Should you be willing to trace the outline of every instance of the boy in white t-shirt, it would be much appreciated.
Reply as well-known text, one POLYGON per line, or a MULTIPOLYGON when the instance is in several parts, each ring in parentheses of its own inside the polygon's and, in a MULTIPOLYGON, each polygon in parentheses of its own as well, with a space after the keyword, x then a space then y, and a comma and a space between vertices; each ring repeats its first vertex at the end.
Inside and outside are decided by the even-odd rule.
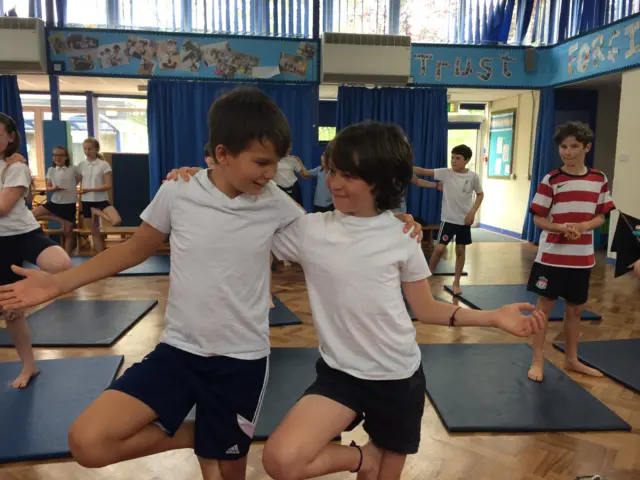
POLYGON ((466 246, 472 244, 471 228, 484 197, 479 176, 466 168, 472 156, 472 151, 467 145, 460 145, 453 148, 451 152, 451 168, 429 169, 414 167, 414 172, 418 175, 432 177, 442 183, 443 197, 441 220, 441 224, 438 237, 438 243, 431 257, 429 266, 431 271, 435 271, 446 247, 455 236, 456 242, 456 252, 455 275, 453 285, 454 295, 461 295, 460 281, 464 267, 465 261, 466 246), (474 203, 473 196, 474 191, 477 195, 474 203))
POLYGON ((337 211, 300 217, 274 237, 273 249, 276 255, 301 264, 305 273, 312 313, 319 339, 321 357, 316 365, 317 378, 268 440, 264 450, 263 463, 268 474, 275 479, 306 479, 343 471, 359 472, 360 480, 399 480, 407 454, 417 453, 425 400, 425 381, 415 330, 403 299, 403 292, 417 319, 424 323, 456 326, 494 326, 519 336, 528 336, 543 327, 544 316, 537 312, 528 317, 520 311, 534 311, 532 304, 511 304, 495 311, 480 311, 460 308, 434 300, 428 282, 430 271, 420 246, 397 228, 401 225, 390 211, 399 205, 412 176, 411 149, 398 126, 368 122, 349 126, 337 135, 329 161, 328 185, 337 211), (362 418, 371 442, 364 447, 330 444, 336 436, 360 423, 362 418))
POLYGON ((275 104, 262 91, 238 88, 219 98, 209 111, 209 139, 216 168, 199 170, 191 182, 165 182, 142 215, 143 223, 130 240, 105 251, 67 273, 52 276, 40 271, 12 268, 26 279, 0 289, 0 303, 4 308, 33 306, 136 265, 155 253, 168 234, 171 242, 170 290, 165 317, 165 327, 159 344, 143 361, 132 366, 80 415, 69 431, 70 450, 75 460, 85 467, 100 467, 173 449, 194 448, 205 479, 217 479, 220 470, 224 478, 244 478, 247 455, 262 402, 268 376, 269 334, 269 258, 273 235, 305 212, 272 182, 279 159, 283 157, 291 141, 288 122, 275 104), (196 408, 195 426, 184 420, 195 404, 196 408))

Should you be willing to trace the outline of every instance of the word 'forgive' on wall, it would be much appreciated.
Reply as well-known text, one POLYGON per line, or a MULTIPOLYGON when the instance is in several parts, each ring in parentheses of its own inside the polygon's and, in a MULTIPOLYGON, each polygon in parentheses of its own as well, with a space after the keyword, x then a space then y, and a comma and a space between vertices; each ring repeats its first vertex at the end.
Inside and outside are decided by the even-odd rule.
POLYGON ((621 33, 620 29, 615 29, 609 32, 597 35, 592 39, 586 39, 587 41, 571 43, 568 50, 568 75, 582 74, 588 71, 591 65, 595 70, 607 62, 615 63, 620 53, 620 48, 627 42, 628 48, 624 52, 625 61, 627 61, 640 51, 640 43, 636 43, 636 32, 640 27, 640 21, 635 21, 624 28, 622 39, 620 39, 621 33), (605 36, 609 37, 605 45, 605 36), (628 42, 621 41, 626 37, 628 42))

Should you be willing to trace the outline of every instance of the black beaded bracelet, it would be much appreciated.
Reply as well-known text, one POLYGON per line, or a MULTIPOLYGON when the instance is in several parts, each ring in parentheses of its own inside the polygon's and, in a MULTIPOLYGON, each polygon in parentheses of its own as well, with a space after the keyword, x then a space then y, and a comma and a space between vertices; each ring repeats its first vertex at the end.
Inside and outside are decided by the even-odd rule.
POLYGON ((355 470, 349 471, 352 473, 358 473, 360 470, 362 466, 363 460, 363 453, 361 447, 356 444, 353 440, 349 446, 357 448, 360 454, 360 460, 358 466, 355 470))

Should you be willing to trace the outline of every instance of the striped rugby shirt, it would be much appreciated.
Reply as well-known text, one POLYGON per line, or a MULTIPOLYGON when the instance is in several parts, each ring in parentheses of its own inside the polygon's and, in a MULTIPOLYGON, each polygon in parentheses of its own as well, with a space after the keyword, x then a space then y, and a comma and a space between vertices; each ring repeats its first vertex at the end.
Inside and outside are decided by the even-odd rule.
MULTIPOLYGON (((533 214, 549 219, 555 224, 578 223, 589 221, 599 214, 605 214, 616 208, 610 195, 607 178, 600 170, 589 168, 586 174, 580 176, 568 174, 557 168, 545 176, 539 186, 530 208, 533 214)), ((569 240, 561 233, 542 231, 536 262, 550 266, 574 268, 592 268, 595 264, 593 237, 593 231, 585 231, 578 240, 569 240)))

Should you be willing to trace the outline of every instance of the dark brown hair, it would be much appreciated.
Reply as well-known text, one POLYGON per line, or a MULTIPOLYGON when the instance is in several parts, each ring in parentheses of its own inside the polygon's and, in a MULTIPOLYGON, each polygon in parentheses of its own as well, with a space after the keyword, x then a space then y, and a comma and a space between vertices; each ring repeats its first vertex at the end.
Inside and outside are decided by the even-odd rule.
POLYGON ((413 156, 411 147, 402 130, 397 125, 385 124, 374 122, 363 122, 346 127, 336 136, 331 155, 327 162, 331 169, 336 169, 360 178, 373 187, 373 192, 377 209, 381 211, 394 209, 400 206, 413 174, 412 160, 413 156))
POLYGON ((14 134, 14 141, 9 142, 2 155, 5 159, 12 156, 13 154, 17 153, 20 148, 21 144, 21 137, 18 131, 17 126, 14 120, 9 116, 3 113, 0 113, 0 124, 4 125, 6 131, 8 135, 14 134))
POLYGON ((465 161, 469 161, 471 159, 472 155, 472 149, 466 145, 462 144, 457 146, 456 146, 451 150, 451 154, 454 155, 459 155, 463 157, 465 161))
POLYGON ((570 121, 565 124, 558 127, 554 136, 554 142, 558 147, 568 137, 572 136, 585 147, 593 142, 594 134, 590 127, 585 123, 577 121, 570 121))
POLYGON ((223 145, 232 155, 237 155, 247 148, 252 141, 271 142, 279 158, 286 156, 291 140, 290 127, 283 113, 269 97, 257 88, 245 87, 239 87, 228 92, 216 100, 211 106, 208 117, 209 131, 209 145, 213 153, 212 158, 216 161, 215 150, 218 145, 223 145))
POLYGON ((212 157, 212 154, 209 143, 206 143, 204 147, 204 156, 207 157, 212 157))

